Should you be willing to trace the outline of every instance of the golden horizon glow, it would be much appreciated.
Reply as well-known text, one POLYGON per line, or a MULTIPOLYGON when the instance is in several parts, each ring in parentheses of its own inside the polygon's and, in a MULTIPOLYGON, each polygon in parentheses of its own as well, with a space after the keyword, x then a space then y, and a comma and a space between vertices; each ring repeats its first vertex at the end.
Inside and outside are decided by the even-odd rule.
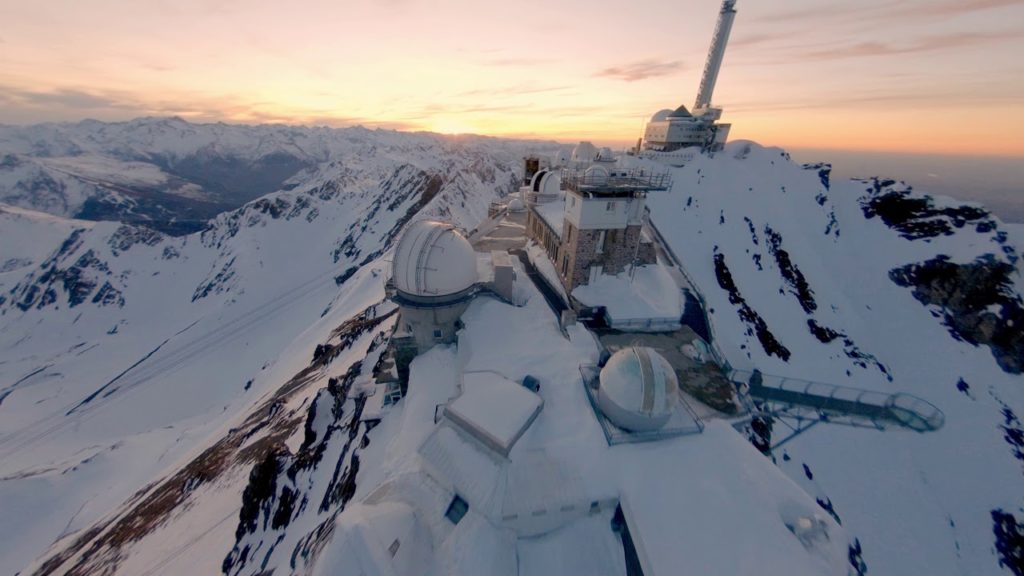
MULTIPOLYGON (((569 0, 555 5, 529 0, 513 5, 448 0, 439 4, 412 0, 366 0, 345 5, 315 0, 299 9, 266 2, 183 0, 175 4, 94 0, 87 5, 66 0, 30 4, 0 0, 0 17, 9 25, 0 31, 0 122, 17 124, 85 119, 124 120, 140 116, 180 116, 191 121, 347 125, 567 141, 587 140, 619 147, 633 145, 653 112, 692 102, 717 13, 718 1, 671 3, 664 0, 640 0, 625 15, 619 5, 569 0)), ((714 98, 733 127, 731 137, 786 148, 883 150, 921 153, 1024 156, 1024 74, 1014 55, 1024 50, 1024 32, 1004 23, 1024 21, 1024 0, 922 0, 895 5, 881 0, 823 7, 811 0, 795 0, 782 7, 742 1, 714 98)))

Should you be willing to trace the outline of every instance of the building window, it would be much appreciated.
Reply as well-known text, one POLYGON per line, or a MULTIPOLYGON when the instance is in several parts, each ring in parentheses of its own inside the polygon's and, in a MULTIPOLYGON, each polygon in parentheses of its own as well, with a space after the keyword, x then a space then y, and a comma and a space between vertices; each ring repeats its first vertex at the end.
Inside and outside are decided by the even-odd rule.
POLYGON ((445 517, 454 524, 458 524, 468 511, 469 505, 463 498, 456 494, 445 512, 445 517))
POLYGON ((443 336, 442 330, 436 329, 433 332, 433 334, 435 339, 441 339, 443 336))
POLYGON ((605 243, 607 239, 605 230, 600 230, 598 238, 596 245, 596 254, 599 255, 603 254, 605 250, 605 243))
POLYGON ((615 210, 615 202, 610 201, 606 203, 606 210, 607 212, 611 212, 615 210))

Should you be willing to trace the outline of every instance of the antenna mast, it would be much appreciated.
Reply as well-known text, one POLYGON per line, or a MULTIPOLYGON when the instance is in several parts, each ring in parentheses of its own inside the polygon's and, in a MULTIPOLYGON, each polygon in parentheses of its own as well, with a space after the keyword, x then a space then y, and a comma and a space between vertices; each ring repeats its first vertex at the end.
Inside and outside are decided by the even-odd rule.
POLYGON ((710 107, 712 96, 720 69, 736 12, 735 7, 736 0, 724 0, 722 6, 708 55, 694 108, 695 110, 710 107))

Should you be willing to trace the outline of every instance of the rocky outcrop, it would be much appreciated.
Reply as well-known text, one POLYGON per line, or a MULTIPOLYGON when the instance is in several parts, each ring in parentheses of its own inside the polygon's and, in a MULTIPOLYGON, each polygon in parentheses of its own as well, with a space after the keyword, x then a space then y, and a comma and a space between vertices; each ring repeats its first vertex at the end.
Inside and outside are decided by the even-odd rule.
POLYGON ((1024 309, 1024 303, 1012 288, 1011 274, 1015 272, 1015 267, 988 254, 966 264, 957 264, 942 256, 917 264, 913 264, 891 270, 888 276, 898 285, 912 288, 914 297, 924 304, 937 307, 944 323, 955 338, 977 346, 984 345, 989 347, 999 366, 1006 372, 1018 374, 1024 370, 1024 309))
POLYGON ((927 196, 914 196, 909 185, 898 189, 895 181, 875 178, 869 181, 871 187, 866 190, 869 194, 859 200, 865 217, 869 220, 877 216, 888 226, 898 231, 903 238, 910 240, 928 239, 940 236, 951 236, 955 229, 961 229, 969 224, 974 226, 979 233, 994 230, 996 225, 989 212, 973 206, 937 207, 933 199, 927 196))

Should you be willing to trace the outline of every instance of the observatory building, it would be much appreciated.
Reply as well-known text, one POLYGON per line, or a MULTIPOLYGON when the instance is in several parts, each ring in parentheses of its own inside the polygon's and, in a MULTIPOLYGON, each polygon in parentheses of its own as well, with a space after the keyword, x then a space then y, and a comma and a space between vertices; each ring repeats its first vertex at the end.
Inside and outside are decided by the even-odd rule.
POLYGON ((471 301, 478 279, 475 253, 469 241, 450 224, 431 220, 420 220, 408 226, 396 248, 392 264, 392 298, 400 307, 400 316, 395 339, 413 339, 417 353, 425 351, 435 344, 455 342, 459 319, 471 301))
POLYGON ((567 292, 571 294, 576 287, 587 284, 602 274, 619 274, 634 264, 651 264, 657 260, 653 245, 642 233, 647 192, 665 190, 670 182, 667 174, 652 174, 641 169, 624 170, 598 162, 588 167, 557 172, 541 170, 534 175, 531 189, 527 193, 529 209, 526 226, 528 237, 544 248, 567 292))
POLYGON ((712 105, 713 94, 736 12, 735 7, 736 0, 724 0, 721 9, 703 73, 698 95, 691 111, 682 105, 674 110, 662 110, 653 115, 645 130, 642 147, 653 158, 658 159, 661 153, 671 153, 684 148, 699 147, 709 150, 719 150, 725 145, 731 125, 718 123, 723 110, 712 105))
POLYGON ((648 432, 663 428, 672 417, 678 388, 678 381, 674 370, 667 360, 651 348, 643 347, 632 347, 620 350, 610 357, 600 373, 597 400, 598 406, 611 423, 620 428, 632 432, 648 432))

